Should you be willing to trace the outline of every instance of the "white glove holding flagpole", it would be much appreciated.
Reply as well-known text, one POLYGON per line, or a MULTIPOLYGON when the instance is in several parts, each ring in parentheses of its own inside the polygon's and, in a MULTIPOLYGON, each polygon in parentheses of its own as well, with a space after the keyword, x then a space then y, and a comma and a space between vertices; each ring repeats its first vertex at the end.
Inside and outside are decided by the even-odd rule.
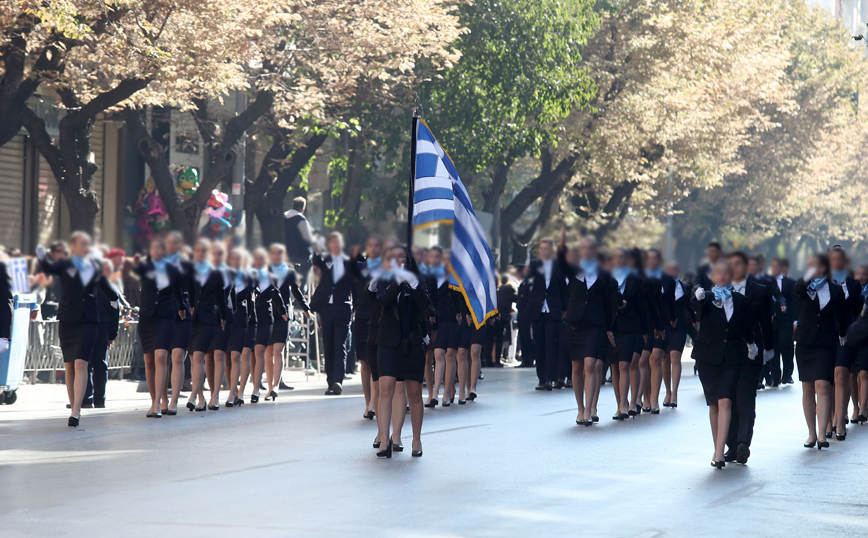
POLYGON ((704 300, 705 296, 705 289, 700 287, 696 291, 695 295, 696 299, 700 301, 704 300))

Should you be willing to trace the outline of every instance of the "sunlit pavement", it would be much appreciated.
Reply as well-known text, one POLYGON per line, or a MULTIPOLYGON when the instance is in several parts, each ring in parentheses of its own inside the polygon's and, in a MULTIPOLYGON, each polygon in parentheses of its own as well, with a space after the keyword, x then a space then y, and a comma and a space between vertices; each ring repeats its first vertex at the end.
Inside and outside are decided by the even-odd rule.
POLYGON ((423 458, 410 458, 409 419, 404 440, 409 450, 389 460, 376 460, 372 446, 376 424, 361 418, 364 403, 356 380, 341 397, 323 397, 324 382, 295 383, 296 391, 282 393, 276 404, 268 402, 205 413, 179 412, 178 416, 146 420, 143 394, 134 392, 132 383, 110 382, 109 411, 86 410, 78 430, 65 426, 64 389, 59 386, 22 387, 16 405, 0 407, 0 536, 367 536, 622 536, 865 536, 868 532, 868 474, 865 469, 868 448, 868 427, 851 427, 849 439, 821 452, 802 448, 806 436, 798 385, 763 391, 759 396, 757 429, 749 465, 711 469, 711 437, 699 380, 692 376, 692 363, 686 361, 678 408, 620 423, 610 420, 615 408, 610 385, 602 388, 599 424, 588 428, 575 426, 575 402, 571 391, 534 392, 535 373, 528 369, 486 370, 477 403, 425 411, 423 458))

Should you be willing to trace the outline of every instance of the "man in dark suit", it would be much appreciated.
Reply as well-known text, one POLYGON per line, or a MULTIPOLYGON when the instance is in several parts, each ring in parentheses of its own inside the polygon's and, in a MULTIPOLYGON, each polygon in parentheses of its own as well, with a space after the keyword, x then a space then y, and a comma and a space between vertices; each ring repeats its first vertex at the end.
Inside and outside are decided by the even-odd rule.
POLYGON ((536 356, 534 344, 532 336, 533 317, 529 311, 528 304, 532 288, 532 281, 529 277, 529 267, 525 267, 518 268, 522 277, 518 290, 516 301, 518 333, 518 343, 521 354, 521 363, 519 367, 526 368, 533 367, 536 356))
POLYGON ((707 246, 706 251, 708 262, 698 267, 696 272, 696 276, 693 283, 695 288, 701 287, 709 291, 713 286, 710 277, 711 269, 717 261, 721 259, 723 255, 723 251, 720 243, 716 242, 710 242, 707 246))
POLYGON ((750 350, 747 356, 740 361, 738 382, 727 444, 729 448, 725 460, 745 464, 750 456, 750 447, 756 415, 756 405, 757 385, 761 376, 763 362, 772 358, 774 354, 774 338, 771 321, 772 297, 771 290, 747 273, 748 259, 744 253, 737 251, 728 255, 732 273, 733 294, 738 293, 745 297, 747 306, 748 326, 752 328, 749 343, 750 350))
POLYGON ((539 245, 539 259, 532 260, 528 267, 529 278, 532 282, 527 307, 533 326, 533 338, 536 348, 536 361, 538 380, 537 390, 551 391, 558 372, 558 346, 560 329, 563 322, 563 312, 567 303, 565 279, 554 258, 555 254, 553 239, 542 239, 539 245))
POLYGON ((775 336, 775 357, 766 365, 768 374, 771 378, 772 386, 777 386, 781 384, 793 384, 794 360, 794 354, 793 325, 798 308, 796 304, 797 298, 794 292, 795 280, 788 277, 789 261, 778 257, 770 262, 770 276, 773 281, 773 286, 780 294, 784 301, 775 303, 773 311, 773 324, 775 336))
MULTIPOLYGON (((750 278, 760 284, 765 285, 772 295, 772 316, 781 307, 786 308, 786 302, 777 285, 775 278, 765 272, 765 258, 762 253, 748 257, 748 273, 750 278)), ((758 390, 764 390, 766 386, 775 387, 780 383, 775 384, 772 376, 770 367, 766 363, 763 367, 762 374, 758 383, 758 390)))
POLYGON ((354 278, 353 262, 343 253, 344 245, 343 236, 338 232, 334 232, 328 236, 327 246, 329 253, 324 257, 319 254, 314 254, 312 261, 319 274, 319 282, 310 302, 311 310, 320 315, 323 333, 324 359, 328 388, 326 395, 341 395, 347 359, 347 348, 346 344, 352 317, 352 293, 354 278))
POLYGON ((306 207, 306 200, 302 197, 295 197, 292 202, 292 208, 284 213, 284 236, 287 255, 291 265, 295 265, 297 272, 301 278, 300 286, 305 289, 306 284, 311 265, 311 249, 315 243, 309 222, 304 215, 306 207))

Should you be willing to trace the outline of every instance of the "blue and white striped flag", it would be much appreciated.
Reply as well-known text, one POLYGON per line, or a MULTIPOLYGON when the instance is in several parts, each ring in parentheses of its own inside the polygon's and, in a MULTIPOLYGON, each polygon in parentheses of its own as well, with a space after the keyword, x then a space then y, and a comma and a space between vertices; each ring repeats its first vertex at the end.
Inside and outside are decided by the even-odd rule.
POLYGON ((475 324, 478 329, 497 312, 496 287, 493 258, 483 229, 476 216, 469 196, 452 161, 436 140, 427 125, 421 119, 415 122, 416 156, 413 224, 414 230, 438 223, 448 223, 453 225, 450 273, 468 305, 475 324))
POLYGON ((16 294, 25 293, 29 293, 30 289, 28 278, 27 260, 24 258, 13 258, 9 260, 8 266, 12 288, 12 292, 16 294))

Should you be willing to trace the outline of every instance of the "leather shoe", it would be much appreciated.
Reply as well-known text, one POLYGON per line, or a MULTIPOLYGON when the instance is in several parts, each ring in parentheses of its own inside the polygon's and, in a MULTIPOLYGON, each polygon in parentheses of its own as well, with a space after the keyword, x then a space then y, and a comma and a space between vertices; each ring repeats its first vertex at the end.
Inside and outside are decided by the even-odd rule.
POLYGON ((736 461, 740 464, 746 464, 748 460, 750 455, 750 451, 748 445, 745 443, 739 443, 737 447, 736 454, 736 461))
POLYGON ((328 395, 340 395, 342 392, 342 388, 341 384, 337 383, 333 383, 329 388, 327 392, 325 393, 328 395))
POLYGON ((565 383, 562 379, 558 379, 560 380, 556 381, 553 387, 554 389, 558 389, 559 390, 564 388, 565 387, 565 383))
POLYGON ((729 463, 736 461, 736 455, 734 454, 732 449, 731 449, 724 453, 724 461, 727 462, 731 462, 729 463))
POLYGON ((548 391, 552 391, 553 389, 552 383, 548 382, 543 385, 543 390, 548 391))
POLYGON ((91 402, 83 402, 81 407, 84 409, 90 409, 94 408, 94 404, 91 402))

